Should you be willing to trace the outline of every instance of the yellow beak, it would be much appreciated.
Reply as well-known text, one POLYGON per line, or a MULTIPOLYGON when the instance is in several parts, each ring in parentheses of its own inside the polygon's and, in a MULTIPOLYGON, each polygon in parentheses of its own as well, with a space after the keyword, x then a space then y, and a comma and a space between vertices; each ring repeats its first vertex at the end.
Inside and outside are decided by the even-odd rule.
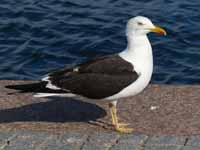
POLYGON ((153 32, 158 33, 162 35, 165 35, 166 37, 167 33, 163 28, 159 27, 154 27, 156 28, 151 28, 150 31, 153 32))

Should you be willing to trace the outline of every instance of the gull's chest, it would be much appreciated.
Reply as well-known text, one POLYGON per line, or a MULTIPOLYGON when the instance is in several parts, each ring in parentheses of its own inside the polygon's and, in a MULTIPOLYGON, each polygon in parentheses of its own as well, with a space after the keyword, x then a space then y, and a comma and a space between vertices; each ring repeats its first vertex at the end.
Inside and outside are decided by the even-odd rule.
POLYGON ((133 65, 134 71, 135 71, 139 74, 141 74, 143 72, 149 73, 153 71, 153 58, 152 53, 140 53, 142 52, 138 53, 130 53, 126 52, 128 53, 122 53, 120 56, 125 60, 129 62, 133 65))

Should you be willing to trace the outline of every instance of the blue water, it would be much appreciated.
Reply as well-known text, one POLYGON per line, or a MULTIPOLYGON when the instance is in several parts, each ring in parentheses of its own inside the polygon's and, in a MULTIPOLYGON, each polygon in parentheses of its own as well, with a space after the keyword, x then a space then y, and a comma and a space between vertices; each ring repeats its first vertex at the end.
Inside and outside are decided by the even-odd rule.
POLYGON ((200 10, 200 0, 142 0, 138 1, 132 0, 44 0, 1 0, 0 9, 0 79, 29 79, 37 80, 49 72, 67 66, 69 67, 84 62, 97 56, 112 54, 119 52, 126 48, 125 26, 128 19, 138 15, 143 15, 149 17, 154 23, 166 29, 169 35, 164 37, 153 34, 149 35, 153 48, 154 58, 154 72, 152 80, 153 83, 178 84, 200 84, 200 10))

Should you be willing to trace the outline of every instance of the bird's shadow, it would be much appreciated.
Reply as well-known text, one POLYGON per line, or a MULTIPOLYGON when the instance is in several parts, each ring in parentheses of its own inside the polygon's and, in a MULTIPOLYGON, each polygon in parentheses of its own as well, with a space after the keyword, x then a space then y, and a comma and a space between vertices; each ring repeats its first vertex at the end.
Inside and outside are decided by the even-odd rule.
POLYGON ((35 103, 15 108, 0 110, 0 123, 4 123, 19 122, 38 122, 36 121, 45 122, 63 122, 61 123, 68 122, 85 122, 94 121, 105 116, 106 115, 106 111, 97 105, 77 100, 68 99, 60 98, 54 98, 50 100, 51 101, 35 103))

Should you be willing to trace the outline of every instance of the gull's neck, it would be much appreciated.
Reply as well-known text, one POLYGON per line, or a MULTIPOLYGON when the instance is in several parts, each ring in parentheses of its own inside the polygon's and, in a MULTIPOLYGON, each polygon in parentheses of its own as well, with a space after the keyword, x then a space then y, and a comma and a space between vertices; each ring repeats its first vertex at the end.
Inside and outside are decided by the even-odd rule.
POLYGON ((153 66, 153 61, 152 50, 151 45, 146 34, 144 35, 138 35, 130 34, 132 35, 128 35, 127 38, 128 42, 126 50, 125 50, 119 54, 122 58, 134 64, 135 66, 133 67, 144 68, 148 67, 152 68, 153 66))

